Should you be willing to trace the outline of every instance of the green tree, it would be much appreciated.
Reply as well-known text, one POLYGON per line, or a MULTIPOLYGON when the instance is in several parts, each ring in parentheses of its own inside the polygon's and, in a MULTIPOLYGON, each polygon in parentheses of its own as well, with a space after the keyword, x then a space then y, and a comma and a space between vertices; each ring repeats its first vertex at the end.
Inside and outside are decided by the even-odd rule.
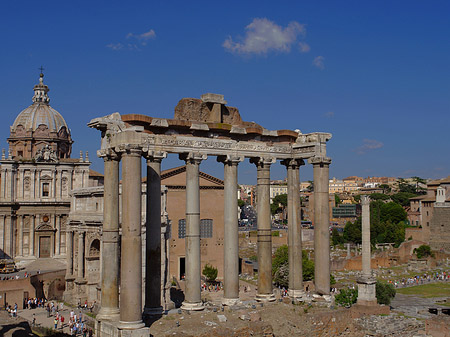
POLYGON ((340 244, 344 243, 344 239, 343 236, 339 233, 338 229, 334 227, 332 230, 331 237, 332 245, 335 246, 339 244, 340 244))
POLYGON ((340 204, 341 202, 341 200, 338 194, 336 194, 334 195, 335 199, 335 204, 336 206, 340 204))
MULTIPOLYGON (((289 277, 288 247, 287 245, 281 245, 276 251, 272 260, 272 268, 273 282, 278 285, 284 287, 288 287, 289 277)), ((304 249, 302 252, 302 258, 303 280, 306 281, 314 279, 314 262, 309 259, 306 251, 304 249)))
POLYGON ((388 221, 389 220, 394 223, 399 223, 397 222, 405 221, 407 218, 407 214, 403 207, 398 204, 394 202, 390 202, 382 205, 381 208, 380 220, 384 222, 388 221))
POLYGON ((313 192, 314 190, 314 181, 308 180, 309 186, 308 184, 307 191, 309 192, 313 192))
POLYGON ((377 281, 376 284, 376 293, 377 303, 380 304, 390 305, 391 301, 395 296, 396 295, 396 291, 393 285, 388 283, 377 281))
POLYGON ((339 305, 340 306, 349 307, 355 303, 356 303, 358 295, 358 290, 356 289, 348 288, 344 288, 340 290, 340 292, 335 297, 335 303, 339 305))
POLYGON ((410 198, 417 196, 415 193, 405 192, 399 192, 391 196, 392 201, 397 203, 404 207, 406 207, 410 205, 410 198))
POLYGON ((315 267, 314 266, 314 262, 308 258, 308 255, 306 250, 303 250, 302 253, 302 267, 303 273, 302 272, 303 277, 303 280, 306 281, 313 280, 314 278, 314 271, 315 267))
POLYGON ((420 186, 420 184, 425 184, 426 186, 426 180, 421 178, 417 176, 415 176, 411 178, 415 183, 415 193, 418 194, 426 194, 426 189, 420 186))
POLYGON ((427 256, 432 256, 432 252, 430 246, 426 245, 421 245, 421 246, 415 249, 414 251, 418 259, 429 257, 427 256))
POLYGON ((356 244, 360 243, 362 242, 361 237, 362 234, 361 230, 361 219, 360 217, 354 222, 352 222, 348 221, 345 226, 344 229, 343 237, 346 242, 352 242, 356 244))
POLYGON ((373 193, 369 195, 370 199, 373 200, 386 200, 390 199, 390 196, 386 195, 387 194, 377 193, 373 193))
POLYGON ((202 274, 206 277, 207 281, 212 282, 214 282, 217 277, 218 271, 218 269, 207 263, 204 268, 202 272, 202 274))
POLYGON ((238 199, 238 207, 240 207, 240 208, 244 206, 245 204, 245 203, 242 199, 238 199))
POLYGON ((272 215, 273 215, 280 212, 281 211, 282 213, 287 205, 287 194, 281 194, 276 196, 272 199, 271 210, 272 215))
POLYGON ((380 184, 378 187, 383 189, 383 194, 388 194, 390 193, 392 189, 391 188, 388 184, 380 184))

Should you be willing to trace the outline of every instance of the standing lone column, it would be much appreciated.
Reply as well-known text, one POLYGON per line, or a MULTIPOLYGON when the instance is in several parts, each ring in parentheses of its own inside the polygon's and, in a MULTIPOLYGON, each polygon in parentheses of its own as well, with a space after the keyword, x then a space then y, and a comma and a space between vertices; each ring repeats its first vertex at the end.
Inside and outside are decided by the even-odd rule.
POLYGON ((358 296, 357 303, 363 305, 376 305, 377 302, 376 297, 376 281, 371 272, 371 254, 370 231, 370 200, 369 196, 361 196, 362 212, 362 271, 361 276, 357 279, 358 289, 358 296))
POLYGON ((321 295, 330 295, 330 249, 329 226, 329 166, 332 159, 325 157, 314 157, 309 160, 313 164, 314 184, 314 238, 315 286, 315 291, 321 295))
POLYGON ((147 156, 147 189, 146 212, 146 266, 145 289, 145 302, 144 315, 162 315, 161 294, 161 204, 161 160, 166 157, 166 153, 161 152, 159 153, 152 153, 147 156))
POLYGON ((291 159, 293 160, 286 160, 282 162, 287 168, 288 198, 288 250, 289 272, 289 296, 294 299, 304 297, 302 266, 302 237, 301 228, 300 205, 300 197, 299 192, 300 188, 299 167, 304 164, 303 160, 291 159))
POLYGON ((138 329, 144 326, 142 319, 142 253, 141 230, 141 149, 128 147, 122 154, 122 227, 121 250, 121 275, 120 298, 120 322, 119 327, 122 329, 138 329))
POLYGON ((201 266, 200 243, 200 200, 199 177, 199 166, 202 160, 207 158, 199 154, 190 153, 182 157, 180 154, 180 159, 184 159, 186 163, 186 235, 185 239, 186 247, 186 272, 185 299, 181 308, 187 310, 203 310, 203 306, 201 300, 201 266))
POLYGON ((104 198, 102 240, 102 260, 101 303, 101 307, 97 316, 97 320, 116 320, 119 316, 119 263, 119 186, 119 156, 111 151, 108 155, 104 157, 104 198))
POLYGON ((229 156, 218 157, 217 161, 224 163, 224 239, 224 297, 222 301, 223 305, 234 305, 239 302, 239 249, 238 226, 238 207, 237 190, 238 182, 237 167, 242 158, 238 157, 233 157, 229 156))
POLYGON ((257 168, 257 245, 258 267, 258 290, 256 296, 256 300, 261 301, 274 301, 275 297, 273 293, 272 276, 272 249, 271 224, 270 201, 270 166, 275 160, 263 158, 252 158, 251 162, 255 164, 257 168))

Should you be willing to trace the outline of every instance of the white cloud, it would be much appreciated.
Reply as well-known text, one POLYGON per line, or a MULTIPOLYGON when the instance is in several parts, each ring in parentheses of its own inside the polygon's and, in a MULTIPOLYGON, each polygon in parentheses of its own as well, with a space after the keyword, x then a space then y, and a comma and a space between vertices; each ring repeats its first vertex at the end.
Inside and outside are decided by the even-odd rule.
POLYGON ((305 25, 299 23, 294 21, 290 23, 284 28, 265 18, 256 18, 245 28, 246 34, 241 42, 234 42, 232 38, 228 37, 223 43, 223 47, 230 52, 240 54, 265 54, 271 51, 289 52, 291 50, 291 46, 297 41, 298 36, 304 37, 306 32, 305 25))
POLYGON ((325 68, 324 63, 324 59, 326 59, 322 56, 319 56, 315 57, 313 61, 313 65, 322 70, 325 68))
POLYGON ((148 41, 148 40, 156 38, 156 34, 154 30, 152 29, 150 29, 150 30, 141 34, 136 34, 138 35, 131 33, 127 34, 126 38, 129 39, 135 39, 139 41, 141 45, 146 45, 148 41))
POLYGON ((105 46, 113 50, 121 50, 123 48, 123 44, 119 43, 111 43, 105 46))
POLYGON ((333 111, 329 111, 325 113, 325 117, 330 118, 334 117, 334 113, 335 114, 333 111))
POLYGON ((303 42, 299 42, 299 50, 301 53, 305 53, 309 52, 311 48, 307 43, 303 42))
POLYGON ((376 140, 368 139, 364 139, 363 141, 363 145, 362 145, 356 149, 357 154, 362 155, 372 150, 378 149, 384 146, 385 145, 381 142, 376 140))
POLYGON ((152 39, 156 38, 156 34, 154 30, 150 29, 149 31, 139 34, 129 33, 126 35, 126 39, 130 40, 130 42, 125 44, 126 43, 111 43, 105 46, 115 51, 121 50, 126 47, 127 49, 132 50, 140 50, 139 46, 143 46, 147 45, 148 41, 152 39))

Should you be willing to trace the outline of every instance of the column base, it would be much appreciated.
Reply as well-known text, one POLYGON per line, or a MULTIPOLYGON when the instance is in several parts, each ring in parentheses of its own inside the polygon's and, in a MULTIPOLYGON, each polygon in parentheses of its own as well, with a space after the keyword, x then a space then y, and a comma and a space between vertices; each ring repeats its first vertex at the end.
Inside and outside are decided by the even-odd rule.
POLYGON ((299 290, 289 289, 288 292, 288 296, 292 299, 303 299, 306 295, 307 294, 303 291, 305 290, 299 290))
POLYGON ((363 275, 357 279, 358 291, 358 296, 357 303, 359 304, 368 306, 377 305, 376 292, 376 280, 373 276, 363 275))
POLYGON ((182 310, 193 311, 199 311, 204 309, 203 303, 201 302, 193 303, 183 302, 181 308, 182 310))
POLYGON ((145 307, 143 313, 144 317, 151 316, 161 316, 163 313, 163 307, 161 306, 159 307, 145 307))
POLYGON ((272 294, 256 294, 256 296, 255 300, 259 302, 272 302, 276 300, 275 296, 272 292, 272 294))
POLYGON ((109 308, 101 307, 97 315, 96 314, 96 319, 102 321, 117 321, 120 317, 120 312, 119 308, 109 308))
POLYGON ((124 330, 136 330, 145 327, 145 323, 141 320, 139 321, 128 322, 126 321, 119 321, 118 326, 119 329, 124 330))
POLYGON ((96 327, 95 325, 96 333, 96 337, 146 337, 150 336, 150 328, 146 327, 142 327, 134 329, 123 329, 116 322, 102 321, 96 321, 96 327))
POLYGON ((239 304, 240 302, 239 298, 223 298, 222 301, 222 305, 229 306, 233 306, 239 304))

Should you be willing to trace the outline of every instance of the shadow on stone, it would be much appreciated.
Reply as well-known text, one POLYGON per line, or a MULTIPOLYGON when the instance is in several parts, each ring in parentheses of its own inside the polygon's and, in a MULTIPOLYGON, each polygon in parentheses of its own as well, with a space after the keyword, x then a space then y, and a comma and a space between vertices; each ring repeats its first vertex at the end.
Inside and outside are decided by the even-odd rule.
POLYGON ((184 293, 182 290, 172 287, 170 290, 170 298, 174 303, 176 308, 182 307, 181 306, 184 300, 184 293))

